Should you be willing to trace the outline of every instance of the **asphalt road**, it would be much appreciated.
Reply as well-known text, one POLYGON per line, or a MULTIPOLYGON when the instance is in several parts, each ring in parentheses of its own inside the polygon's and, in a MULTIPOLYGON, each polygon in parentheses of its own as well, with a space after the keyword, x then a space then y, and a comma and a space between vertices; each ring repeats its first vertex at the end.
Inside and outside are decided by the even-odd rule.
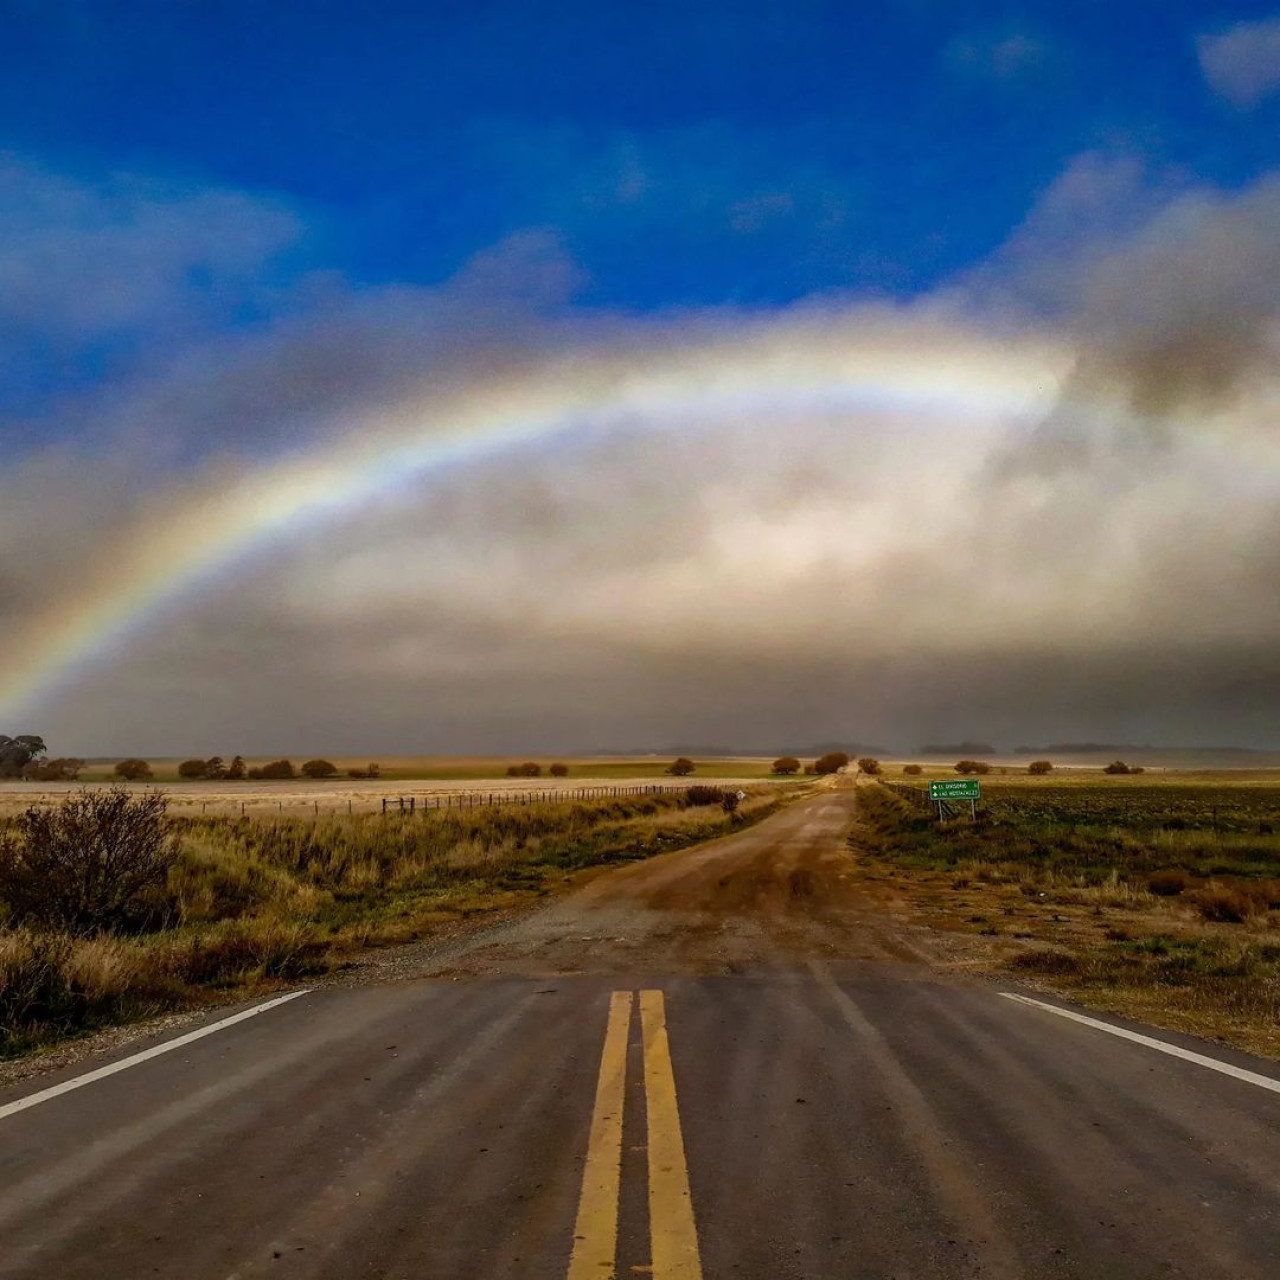
POLYGON ((1118 1022, 1080 1022, 986 986, 942 977, 915 961, 922 944, 847 887, 844 835, 854 818, 852 793, 832 791, 730 839, 607 874, 551 908, 422 961, 420 978, 315 990, 138 1062, 150 1041, 0 1093, 0 1275, 63 1280, 426 1277, 746 1277, 1274 1277, 1280 1273, 1280 1097, 1277 1066, 1144 1028, 1156 1046, 1114 1035, 1118 1022), (1238 1073, 1159 1050, 1184 1047, 1238 1073), (114 1062, 124 1068, 53 1093, 114 1062))

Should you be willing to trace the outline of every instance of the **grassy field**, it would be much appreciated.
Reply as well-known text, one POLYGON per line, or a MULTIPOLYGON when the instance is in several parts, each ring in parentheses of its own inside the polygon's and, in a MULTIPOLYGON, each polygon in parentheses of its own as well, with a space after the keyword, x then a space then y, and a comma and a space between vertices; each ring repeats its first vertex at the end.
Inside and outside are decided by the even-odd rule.
POLYGON ((1098 1008, 1225 1040, 1256 1051, 1280 1055, 1280 786, 1265 777, 1204 774, 1190 777, 986 779, 977 823, 965 817, 939 825, 922 786, 907 780, 866 787, 861 797, 866 826, 854 840, 856 852, 891 880, 903 901, 935 927, 975 934, 983 944, 966 952, 992 967, 1065 993, 1098 1008))
MULTIPOLYGON (((124 932, 75 937, 36 931, 0 914, 0 1057, 11 1056, 95 1027, 248 992, 332 968, 365 948, 421 938, 468 917, 509 909, 551 892, 585 867, 641 858, 704 840, 765 816, 802 788, 761 787, 732 816, 717 805, 690 805, 684 791, 648 796, 397 815, 305 819, 170 818, 178 850, 164 882, 140 906, 137 925, 124 932)), ((12 820, 0 824, 0 837, 14 829, 12 820)))
MULTIPOLYGON (((531 760, 542 765, 544 772, 553 761, 567 764, 573 780, 660 780, 671 776, 665 773, 673 758, 665 756, 607 757, 524 756, 496 757, 378 756, 347 757, 318 752, 295 752, 288 756, 297 767, 310 758, 324 758, 337 766, 344 777, 348 769, 364 769, 370 762, 379 764, 383 782, 425 781, 478 783, 505 779, 507 767, 531 760)), ((695 760, 697 777, 710 779, 762 779, 769 776, 773 757, 718 757, 695 760)), ((177 770, 182 757, 149 758, 156 783, 179 782, 177 770)), ((99 783, 115 781, 113 761, 91 761, 79 777, 82 782, 99 783)), ((282 756, 244 756, 247 767, 262 766, 282 756)))

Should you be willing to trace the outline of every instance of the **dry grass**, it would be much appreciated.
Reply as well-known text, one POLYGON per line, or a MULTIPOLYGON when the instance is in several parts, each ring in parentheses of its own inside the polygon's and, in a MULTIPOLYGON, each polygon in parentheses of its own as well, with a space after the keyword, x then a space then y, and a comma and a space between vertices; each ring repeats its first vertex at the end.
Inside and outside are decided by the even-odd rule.
POLYGON ((163 917, 178 922, 175 928, 132 936, 79 939, 0 925, 0 1057, 14 1055, 78 1032, 214 998, 221 991, 249 992, 340 965, 363 948, 421 938, 446 923, 533 901, 563 885, 582 868, 639 858, 701 841, 763 817, 803 789, 757 788, 733 819, 717 807, 689 807, 682 794, 397 815, 267 820, 187 817, 173 820, 179 848, 164 887, 163 917))

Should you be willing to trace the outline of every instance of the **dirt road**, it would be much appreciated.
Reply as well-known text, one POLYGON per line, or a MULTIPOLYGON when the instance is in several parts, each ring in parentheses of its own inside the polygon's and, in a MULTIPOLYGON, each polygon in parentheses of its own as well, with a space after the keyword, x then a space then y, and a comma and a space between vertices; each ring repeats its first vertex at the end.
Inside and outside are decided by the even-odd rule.
POLYGON ((601 875, 544 910, 433 952, 419 951, 408 980, 323 988, 219 1018, 198 1029, 0 1093, 0 1276, 65 1278, 432 1277, 751 1277, 1270 1277, 1280 1249, 1280 1075, 1273 1065, 1107 1020, 1064 1016, 1063 1007, 959 979, 927 964, 942 942, 903 925, 873 883, 854 875, 846 838, 856 819, 856 792, 832 789, 728 839, 601 875))

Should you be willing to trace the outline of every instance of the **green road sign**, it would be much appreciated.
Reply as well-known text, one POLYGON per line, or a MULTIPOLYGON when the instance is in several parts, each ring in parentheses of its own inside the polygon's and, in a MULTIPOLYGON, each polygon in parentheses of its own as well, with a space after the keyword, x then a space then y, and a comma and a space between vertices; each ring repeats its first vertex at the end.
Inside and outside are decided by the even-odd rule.
POLYGON ((978 800, 981 794, 979 781, 975 779, 957 779, 942 781, 930 781, 929 786, 930 801, 965 800, 978 800))

